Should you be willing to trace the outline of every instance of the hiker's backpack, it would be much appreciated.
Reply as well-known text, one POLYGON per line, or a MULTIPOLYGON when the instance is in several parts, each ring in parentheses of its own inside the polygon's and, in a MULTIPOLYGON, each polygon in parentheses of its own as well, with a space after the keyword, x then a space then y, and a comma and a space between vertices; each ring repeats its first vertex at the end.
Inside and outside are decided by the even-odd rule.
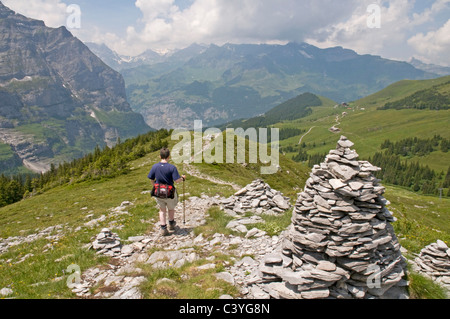
POLYGON ((155 183, 152 190, 151 195, 153 197, 164 199, 173 199, 175 196, 175 187, 170 185, 161 184, 155 183))

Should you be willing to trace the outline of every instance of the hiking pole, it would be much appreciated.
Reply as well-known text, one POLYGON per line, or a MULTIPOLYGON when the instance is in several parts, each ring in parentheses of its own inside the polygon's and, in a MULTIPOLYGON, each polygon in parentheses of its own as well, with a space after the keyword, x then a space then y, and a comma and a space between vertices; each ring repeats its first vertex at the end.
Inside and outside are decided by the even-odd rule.
POLYGON ((183 179, 183 222, 184 226, 186 224, 185 209, 185 199, 186 201, 185 196, 185 179, 183 179))

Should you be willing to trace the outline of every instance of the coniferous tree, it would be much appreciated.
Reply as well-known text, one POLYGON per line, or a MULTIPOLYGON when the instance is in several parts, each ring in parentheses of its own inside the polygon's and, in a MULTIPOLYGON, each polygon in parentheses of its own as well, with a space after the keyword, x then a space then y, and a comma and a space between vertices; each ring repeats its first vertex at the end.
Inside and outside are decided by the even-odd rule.
POLYGON ((441 143, 441 147, 440 148, 442 152, 447 153, 450 147, 450 141, 446 139, 443 139, 441 143))
POLYGON ((444 188, 450 188, 450 165, 449 167, 442 186, 444 188))

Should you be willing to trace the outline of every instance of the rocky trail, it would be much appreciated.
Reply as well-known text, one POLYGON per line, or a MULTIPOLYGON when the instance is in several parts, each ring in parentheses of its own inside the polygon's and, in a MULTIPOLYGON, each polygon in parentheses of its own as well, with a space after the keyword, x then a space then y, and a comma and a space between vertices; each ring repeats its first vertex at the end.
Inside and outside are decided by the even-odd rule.
MULTIPOLYGON (((82 271, 81 282, 73 284, 72 290, 79 298, 139 299, 143 297, 138 285, 147 280, 144 276, 140 275, 141 271, 138 264, 149 264, 156 269, 163 269, 171 267, 178 268, 187 263, 191 263, 202 258, 209 262, 197 267, 199 271, 211 269, 221 266, 215 260, 213 253, 218 252, 232 256, 233 263, 225 265, 225 271, 214 274, 217 278, 239 287, 243 298, 269 298, 268 294, 261 293, 258 289, 254 292, 246 287, 257 279, 257 267, 264 255, 271 252, 280 245, 282 236, 269 236, 255 228, 242 230, 243 236, 226 235, 218 233, 206 238, 202 234, 195 236, 193 230, 206 222, 207 212, 209 208, 215 205, 219 207, 226 198, 204 196, 200 197, 192 197, 186 200, 186 222, 184 226, 180 220, 182 209, 182 202, 177 206, 178 226, 168 237, 160 237, 158 222, 149 234, 133 236, 123 241, 109 229, 104 229, 96 237, 92 244, 87 245, 85 249, 97 249, 97 253, 113 257, 108 265, 100 267, 95 267, 82 271), (97 293, 91 294, 91 287, 101 287, 97 293)), ((242 223, 248 226, 262 221, 257 218, 239 218, 236 223, 242 223)), ((126 207, 133 204, 127 202, 115 209, 127 214, 126 207)), ((160 278, 161 283, 170 279, 160 278)), ((229 228, 235 225, 230 223, 229 228)))
POLYGON ((341 115, 337 115, 335 121, 336 123, 328 130, 331 132, 335 134, 337 134, 341 132, 341 130, 338 126, 342 125, 341 124, 340 120, 346 117, 346 112, 342 112, 344 113, 341 115))
POLYGON ((224 181, 215 177, 210 176, 201 172, 193 166, 189 164, 185 163, 183 165, 183 170, 188 174, 191 176, 197 177, 197 178, 209 181, 216 184, 222 185, 226 185, 231 186, 234 190, 238 190, 242 188, 241 187, 235 183, 224 181))
MULTIPOLYGON (((66 225, 54 225, 29 236, 0 239, 0 254, 5 253, 11 247, 44 238, 56 241, 62 236, 75 233, 87 228, 104 227, 83 249, 94 249, 97 254, 111 257, 107 264, 81 270, 80 279, 66 283, 78 298, 103 299, 140 299, 145 296, 139 287, 148 280, 141 268, 143 264, 156 270, 177 268, 197 262, 195 267, 198 272, 220 269, 214 276, 236 287, 242 299, 297 298, 367 298, 380 297, 392 287, 396 288, 394 298, 408 298, 403 291, 406 283, 402 278, 405 260, 400 253, 400 246, 389 223, 395 219, 385 206, 390 204, 381 196, 385 190, 371 174, 378 169, 367 162, 357 160, 358 154, 349 148, 354 144, 342 137, 336 150, 331 150, 324 163, 315 166, 306 185, 305 191, 300 194, 294 207, 292 225, 277 236, 270 236, 258 226, 265 223, 263 215, 281 215, 292 208, 288 198, 259 179, 243 188, 204 174, 189 165, 184 165, 185 171, 192 176, 233 187, 237 192, 229 198, 204 194, 199 197, 190 197, 185 200, 186 225, 182 223, 183 201, 176 208, 177 227, 168 237, 161 237, 159 233, 159 222, 145 221, 153 224, 150 231, 144 234, 136 234, 128 238, 119 238, 115 232, 123 226, 114 221, 121 215, 131 215, 130 209, 135 203, 125 200, 120 206, 112 208, 99 218, 91 219, 74 229, 66 225), (233 235, 218 233, 211 235, 195 234, 193 230, 207 223, 208 211, 214 205, 233 219, 225 227, 234 231, 233 235), (380 266, 383 274, 382 289, 365 289, 363 283, 373 273, 367 273, 366 268, 370 265, 369 260, 380 266), (216 253, 229 256, 226 261, 216 259, 216 253)), ((441 241, 424 249, 414 263, 419 270, 449 288, 450 249, 441 241)), ((13 291, 6 287, 0 290, 0 296, 9 296, 13 291)), ((156 284, 172 282, 170 278, 159 278, 156 284)), ((23 262, 31 255, 27 255, 15 263, 23 262)), ((67 275, 52 280, 68 280, 67 275)), ((224 294, 220 298, 232 298, 224 294)))
POLYGON ((299 145, 301 144, 305 136, 306 137, 309 133, 310 135, 311 131, 317 126, 314 126, 310 128, 309 131, 302 136, 299 141, 298 144, 299 145))
MULTIPOLYGON (((235 190, 241 189, 241 187, 235 183, 224 181, 215 177, 210 176, 201 172, 189 163, 193 163, 195 158, 198 154, 197 152, 191 156, 189 162, 183 162, 183 170, 190 175, 204 180, 207 180, 213 183, 221 185, 226 185, 230 186, 235 190)), ((219 134, 211 136, 207 136, 203 138, 203 144, 202 148, 201 153, 205 152, 210 146, 212 141, 217 138, 219 134)))
MULTIPOLYGON (((176 268, 203 258, 209 262, 196 267, 198 271, 216 269, 214 252, 229 253, 231 262, 222 263, 224 270, 213 275, 239 288, 240 298, 259 299, 313 299, 330 297, 341 299, 385 298, 394 299, 408 298, 406 287, 408 283, 403 279, 406 269, 406 259, 402 255, 402 250, 390 224, 396 219, 386 207, 389 203, 382 195, 385 189, 373 175, 378 168, 365 161, 358 161, 358 154, 349 148, 354 144, 342 136, 335 150, 331 150, 324 163, 314 166, 304 192, 300 193, 294 209, 291 226, 278 236, 270 236, 254 226, 265 221, 259 215, 281 213, 290 208, 289 199, 258 179, 228 198, 203 196, 189 198, 186 202, 187 224, 179 227, 168 237, 159 237, 157 223, 150 234, 128 238, 126 245, 122 245, 110 230, 104 229, 89 248, 97 249, 99 253, 113 256, 114 263, 105 271, 95 267, 83 273, 83 281, 74 287, 73 291, 80 297, 107 298, 143 298, 138 286, 147 279, 143 276, 129 276, 134 273, 139 273, 138 262, 149 264, 155 269, 176 268), (217 233, 212 236, 194 235, 193 229, 206 223, 207 210, 215 204, 228 215, 235 218, 226 226, 243 235, 237 236, 217 233), (101 281, 104 286, 113 284, 114 289, 101 291, 92 296, 90 288, 101 281), (378 278, 380 286, 372 286, 372 278, 378 278)), ((415 261, 416 265, 444 286, 448 284, 448 270, 450 266, 450 250, 441 240, 437 243, 426 247, 415 261)), ((233 298, 223 294, 220 298, 233 298)), ((160 281, 171 281, 168 277, 160 281)))

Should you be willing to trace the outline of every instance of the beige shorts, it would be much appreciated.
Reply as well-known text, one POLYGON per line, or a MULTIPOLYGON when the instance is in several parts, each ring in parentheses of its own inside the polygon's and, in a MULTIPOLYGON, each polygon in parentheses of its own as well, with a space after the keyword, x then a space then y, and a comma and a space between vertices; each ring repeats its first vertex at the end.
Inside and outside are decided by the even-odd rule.
POLYGON ((175 195, 173 199, 165 199, 155 198, 161 210, 175 210, 176 207, 178 203, 178 193, 179 192, 175 191, 175 195))

